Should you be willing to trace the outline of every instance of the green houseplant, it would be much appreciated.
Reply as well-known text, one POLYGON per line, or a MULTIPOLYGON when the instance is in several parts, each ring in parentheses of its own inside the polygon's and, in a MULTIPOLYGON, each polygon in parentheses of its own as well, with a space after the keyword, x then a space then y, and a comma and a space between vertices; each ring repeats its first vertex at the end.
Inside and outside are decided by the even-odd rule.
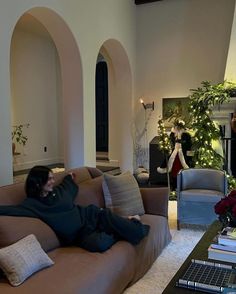
POLYGON ((14 125, 12 131, 11 135, 12 137, 12 150, 13 156, 16 152, 16 144, 18 144, 24 146, 25 146, 28 139, 28 138, 24 133, 23 131, 24 127, 28 128, 29 126, 29 124, 24 124, 26 125, 21 124, 19 125, 14 125))

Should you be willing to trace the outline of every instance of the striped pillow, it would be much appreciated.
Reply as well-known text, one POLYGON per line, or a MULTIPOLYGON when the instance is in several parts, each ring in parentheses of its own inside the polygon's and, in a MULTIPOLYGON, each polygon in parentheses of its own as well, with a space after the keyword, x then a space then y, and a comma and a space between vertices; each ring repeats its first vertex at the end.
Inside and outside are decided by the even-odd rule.
POLYGON ((108 174, 103 174, 103 183, 102 183, 106 207, 111 209, 115 213, 119 215, 124 216, 141 215, 145 213, 141 195, 137 182, 133 175, 128 171, 116 176, 108 174))
POLYGON ((34 273, 46 267, 53 265, 54 263, 43 250, 40 244, 34 235, 31 234, 13 244, 9 246, 0 249, 0 267, 6 276, 12 286, 17 286, 24 282, 26 279, 34 273))

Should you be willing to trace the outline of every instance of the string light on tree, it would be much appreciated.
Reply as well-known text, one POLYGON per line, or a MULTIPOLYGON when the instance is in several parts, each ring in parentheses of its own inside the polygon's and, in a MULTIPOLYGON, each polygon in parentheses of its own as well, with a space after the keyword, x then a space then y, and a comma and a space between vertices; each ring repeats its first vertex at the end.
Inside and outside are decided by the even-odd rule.
POLYGON ((160 151, 162 151, 165 155, 169 155, 171 152, 171 145, 170 140, 165 128, 164 123, 162 119, 161 119, 159 120, 158 121, 158 129, 159 143, 159 147, 160 151))
POLYGON ((214 150, 211 144, 213 140, 218 140, 220 137, 220 132, 219 127, 214 124, 211 118, 212 110, 213 105, 219 105, 224 102, 228 102, 230 98, 230 89, 235 88, 236 86, 227 82, 215 85, 211 85, 207 80, 206 82, 202 82, 202 87, 195 89, 191 90, 192 94, 188 97, 190 98, 189 110, 191 118, 191 127, 195 132, 193 136, 193 142, 194 160, 197 167, 207 167, 222 168, 223 161, 223 157, 214 150))

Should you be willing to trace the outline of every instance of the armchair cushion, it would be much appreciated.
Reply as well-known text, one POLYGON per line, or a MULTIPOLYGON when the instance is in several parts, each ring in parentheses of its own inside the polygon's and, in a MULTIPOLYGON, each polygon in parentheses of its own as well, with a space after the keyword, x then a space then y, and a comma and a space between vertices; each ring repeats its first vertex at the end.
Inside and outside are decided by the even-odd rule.
POLYGON ((218 191, 214 190, 196 189, 189 189, 181 192, 179 197, 184 201, 188 201, 205 202, 211 202, 215 203, 217 201, 216 198, 217 196, 219 200, 223 197, 224 197, 224 194, 218 191))
POLYGON ((224 179, 225 177, 225 173, 224 171, 205 168, 189 168, 191 169, 182 170, 180 173, 181 177, 181 181, 179 186, 180 190, 196 189, 215 190, 224 192, 225 190, 225 183, 224 179))

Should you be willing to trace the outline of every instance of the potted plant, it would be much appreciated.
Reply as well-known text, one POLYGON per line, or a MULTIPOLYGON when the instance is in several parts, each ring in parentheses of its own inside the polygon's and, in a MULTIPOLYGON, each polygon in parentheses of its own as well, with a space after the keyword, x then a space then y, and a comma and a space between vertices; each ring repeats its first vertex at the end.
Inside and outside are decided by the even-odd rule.
POLYGON ((24 127, 28 128, 29 126, 29 124, 24 124, 26 125, 21 124, 19 125, 14 125, 13 128, 11 135, 12 135, 12 151, 13 155, 16 154, 16 143, 20 145, 21 145, 25 146, 28 139, 28 138, 23 132, 24 127))

